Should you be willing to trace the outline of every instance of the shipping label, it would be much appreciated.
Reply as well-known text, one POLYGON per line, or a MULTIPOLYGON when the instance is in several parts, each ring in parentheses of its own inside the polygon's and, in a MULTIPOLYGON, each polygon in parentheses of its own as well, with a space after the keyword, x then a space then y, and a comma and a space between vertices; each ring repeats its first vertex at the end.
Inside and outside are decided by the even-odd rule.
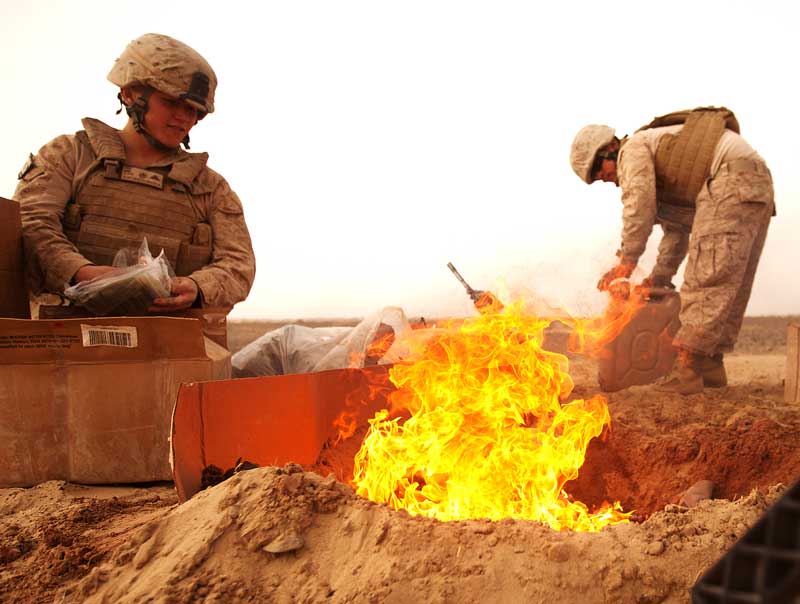
POLYGON ((128 326, 104 326, 81 324, 82 340, 84 347, 101 346, 108 346, 130 348, 134 348, 138 347, 138 333, 136 327, 128 326))

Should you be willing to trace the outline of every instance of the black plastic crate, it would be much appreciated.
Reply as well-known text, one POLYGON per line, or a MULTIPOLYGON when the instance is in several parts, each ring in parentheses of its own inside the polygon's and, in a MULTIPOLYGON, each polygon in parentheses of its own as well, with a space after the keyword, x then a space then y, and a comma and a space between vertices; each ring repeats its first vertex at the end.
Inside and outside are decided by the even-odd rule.
POLYGON ((693 604, 800 604, 800 482, 797 482, 778 499, 764 514, 753 527, 734 544, 725 555, 698 580, 691 590, 693 604))

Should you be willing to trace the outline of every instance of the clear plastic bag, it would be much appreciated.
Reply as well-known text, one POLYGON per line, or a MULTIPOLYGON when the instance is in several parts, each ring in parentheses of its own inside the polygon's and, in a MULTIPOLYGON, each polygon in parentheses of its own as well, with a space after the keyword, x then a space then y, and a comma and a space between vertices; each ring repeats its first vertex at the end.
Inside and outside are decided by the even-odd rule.
POLYGON ((96 316, 131 316, 147 314, 147 310, 156 298, 171 296, 171 278, 174 274, 163 252, 153 259, 145 238, 139 248, 123 248, 116 255, 113 265, 116 270, 91 280, 81 282, 65 289, 64 296, 74 304, 83 307, 96 316))
POLYGON ((363 367, 370 364, 392 362, 396 360, 392 354, 394 343, 404 338, 412 328, 401 308, 387 307, 367 317, 354 327, 326 327, 314 328, 298 325, 287 325, 269 332, 247 345, 232 357, 233 377, 252 377, 303 373, 342 368, 363 367))

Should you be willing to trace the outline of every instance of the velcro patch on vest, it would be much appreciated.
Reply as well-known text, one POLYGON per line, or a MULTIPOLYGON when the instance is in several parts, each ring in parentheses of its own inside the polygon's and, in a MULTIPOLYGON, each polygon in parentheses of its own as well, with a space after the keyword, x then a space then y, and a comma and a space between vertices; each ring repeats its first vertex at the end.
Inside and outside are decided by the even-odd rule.
POLYGON ((156 172, 134 167, 124 166, 121 172, 120 179, 126 181, 151 186, 159 189, 163 189, 164 181, 164 175, 156 172))

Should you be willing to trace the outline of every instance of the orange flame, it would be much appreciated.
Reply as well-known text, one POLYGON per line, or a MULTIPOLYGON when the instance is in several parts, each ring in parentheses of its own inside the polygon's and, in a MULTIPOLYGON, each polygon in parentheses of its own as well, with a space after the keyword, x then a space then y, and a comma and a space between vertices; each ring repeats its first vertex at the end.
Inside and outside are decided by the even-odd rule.
POLYGON ((373 418, 361 449, 356 454, 353 483, 359 495, 409 512, 442 520, 515 518, 543 521, 553 528, 592 531, 629 519, 618 502, 591 513, 582 502, 572 501, 564 490, 565 483, 577 477, 590 439, 599 436, 611 422, 606 401, 601 396, 560 404, 572 392, 573 382, 567 372, 568 358, 542 349, 543 331, 551 322, 522 314, 522 303, 514 303, 501 314, 489 313, 437 331, 425 341, 411 339, 411 359, 390 369, 390 378, 398 389, 389 396, 393 410, 404 409, 410 416, 405 421, 382 410, 373 418))
POLYGON ((568 350, 572 352, 584 354, 596 358, 600 358, 609 353, 606 345, 617 337, 636 315, 647 303, 650 292, 649 288, 639 286, 631 287, 629 282, 624 278, 611 283, 608 289, 609 297, 608 302, 602 317, 583 319, 572 317, 560 320, 574 329, 569 337, 568 350))
POLYGON ((394 392, 394 387, 390 382, 386 371, 375 373, 362 373, 366 389, 362 388, 353 391, 346 396, 343 408, 332 421, 332 433, 329 440, 334 444, 350 438, 357 432, 360 426, 364 426, 377 407, 383 407, 389 397, 389 393, 394 392))

